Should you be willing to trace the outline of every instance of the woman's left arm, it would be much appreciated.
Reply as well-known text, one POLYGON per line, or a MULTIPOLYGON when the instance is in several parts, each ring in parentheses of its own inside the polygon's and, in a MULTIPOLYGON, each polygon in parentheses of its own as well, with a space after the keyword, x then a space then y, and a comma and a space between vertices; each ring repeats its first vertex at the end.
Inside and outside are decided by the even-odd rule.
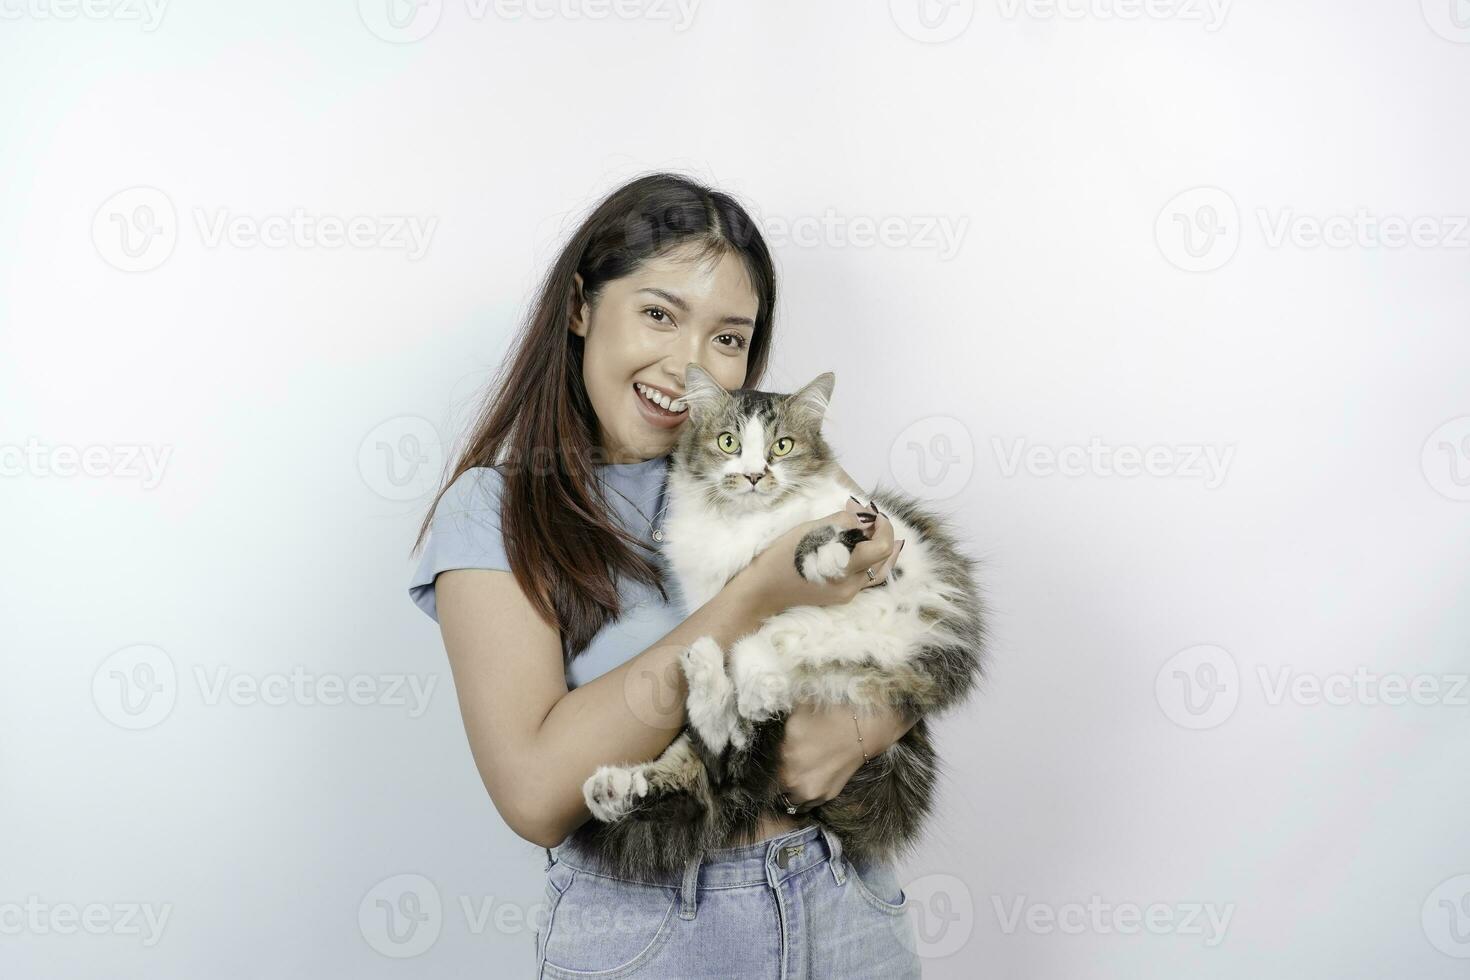
MULTIPOLYGON (((853 726, 864 736, 861 744, 870 758, 882 753, 902 738, 917 721, 918 716, 908 714, 890 706, 884 706, 857 712, 858 720, 853 726)), ((851 723, 852 711, 847 711, 846 715, 851 723)), ((854 740, 858 732, 854 731, 854 740)))
MULTIPOLYGON (((853 719, 854 709, 840 705, 817 706, 810 702, 798 702, 787 716, 778 769, 778 782, 794 805, 807 809, 836 798, 867 758, 875 758, 903 737, 917 721, 917 717, 887 706, 878 706, 857 711, 857 722, 853 719)), ((865 491, 839 466, 837 475, 865 503, 865 491)))
POLYGON ((899 740, 917 722, 917 717, 886 706, 856 710, 857 720, 853 719, 854 709, 843 705, 817 705, 811 702, 799 702, 787 715, 778 768, 778 780, 795 806, 806 808, 805 804, 817 805, 836 798, 864 762, 864 752, 869 759, 875 758, 899 740))

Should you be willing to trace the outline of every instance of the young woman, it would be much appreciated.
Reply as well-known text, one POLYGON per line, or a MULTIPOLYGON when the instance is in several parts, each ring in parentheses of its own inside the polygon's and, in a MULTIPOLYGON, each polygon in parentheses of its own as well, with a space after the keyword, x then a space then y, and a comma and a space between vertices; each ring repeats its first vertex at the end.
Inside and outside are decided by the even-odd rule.
POLYGON ((673 881, 630 881, 593 873, 568 835, 589 818, 581 787, 600 765, 653 760, 685 722, 680 649, 706 634, 726 648, 769 616, 793 606, 841 603, 881 581, 894 536, 886 517, 853 552, 846 579, 818 586, 795 572, 795 544, 814 524, 861 525, 846 511, 793 529, 761 553, 714 598, 696 610, 683 610, 665 593, 656 562, 668 464, 684 418, 655 404, 648 395, 681 396, 686 364, 696 362, 728 389, 758 386, 772 346, 776 289, 770 253, 749 215, 732 198, 680 176, 653 173, 609 194, 579 226, 545 277, 526 328, 497 380, 460 458, 419 531, 423 554, 409 590, 414 601, 439 622, 476 766, 499 813, 518 835, 547 849, 546 913, 536 937, 537 977, 795 977, 896 978, 920 975, 907 903, 890 865, 846 862, 839 839, 804 814, 836 796, 860 766, 898 740, 914 722, 891 712, 863 716, 799 706, 788 717, 778 773, 784 799, 774 801, 754 840, 731 840, 673 881))

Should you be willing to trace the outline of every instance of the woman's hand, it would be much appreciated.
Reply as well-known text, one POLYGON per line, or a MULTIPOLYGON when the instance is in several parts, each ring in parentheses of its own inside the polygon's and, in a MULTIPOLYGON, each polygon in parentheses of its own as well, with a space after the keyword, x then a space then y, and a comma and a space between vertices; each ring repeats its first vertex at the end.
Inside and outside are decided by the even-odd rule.
POLYGON ((894 708, 865 709, 857 712, 858 722, 853 721, 854 708, 843 705, 816 705, 810 702, 799 702, 787 716, 778 766, 778 785, 792 805, 805 812, 838 796, 851 778, 864 763, 864 751, 870 759, 877 757, 907 732, 917 719, 906 717, 894 708), (857 737, 860 731, 863 737, 861 744, 857 737))
POLYGON ((842 511, 798 525, 773 541, 731 580, 728 587, 743 589, 746 597, 766 617, 796 606, 840 604, 850 600, 863 589, 880 584, 885 580, 896 550, 892 525, 886 515, 863 507, 842 511), (861 529, 869 531, 868 540, 860 541, 851 552, 845 573, 835 581, 811 582, 796 570, 796 546, 808 532, 825 524, 841 529, 861 529), (870 567, 876 576, 870 581, 865 573, 870 567))

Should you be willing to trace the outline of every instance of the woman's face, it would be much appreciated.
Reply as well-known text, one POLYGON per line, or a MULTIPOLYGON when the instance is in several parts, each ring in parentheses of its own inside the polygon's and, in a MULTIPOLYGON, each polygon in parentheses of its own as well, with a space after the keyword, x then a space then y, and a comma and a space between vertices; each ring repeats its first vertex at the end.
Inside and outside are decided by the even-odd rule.
POLYGON ((599 423, 600 463, 630 463, 663 455, 673 448, 688 414, 687 409, 672 416, 652 405, 636 387, 640 383, 660 390, 671 399, 684 395, 684 369, 691 360, 707 371, 728 391, 743 386, 759 303, 738 255, 724 254, 716 261, 697 262, 676 250, 646 262, 635 274, 606 283, 594 306, 581 302, 582 278, 576 275, 577 303, 571 318, 571 331, 585 339, 583 379, 599 423))

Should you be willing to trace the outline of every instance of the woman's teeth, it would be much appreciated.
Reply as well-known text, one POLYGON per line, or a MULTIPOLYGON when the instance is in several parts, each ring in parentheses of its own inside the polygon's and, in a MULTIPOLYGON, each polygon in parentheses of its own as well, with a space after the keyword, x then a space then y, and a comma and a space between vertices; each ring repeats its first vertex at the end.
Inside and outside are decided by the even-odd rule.
POLYGON ((675 414, 685 411, 685 403, 680 399, 669 399, 666 395, 640 383, 635 383, 635 388, 647 399, 666 411, 675 414))

